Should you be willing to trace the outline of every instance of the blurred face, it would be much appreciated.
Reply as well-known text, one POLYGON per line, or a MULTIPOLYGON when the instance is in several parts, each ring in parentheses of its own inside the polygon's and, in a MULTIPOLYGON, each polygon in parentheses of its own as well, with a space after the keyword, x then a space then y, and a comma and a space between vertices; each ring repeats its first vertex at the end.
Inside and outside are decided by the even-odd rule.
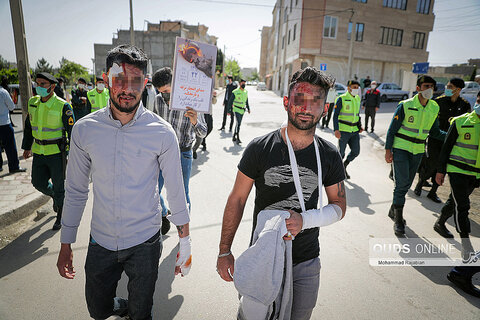
POLYGON ((290 97, 284 97, 284 106, 287 112, 289 121, 295 128, 302 130, 309 130, 315 127, 318 122, 319 122, 324 111, 325 101, 325 93, 320 87, 304 82, 300 82, 294 86, 290 93, 290 97))
POLYGON ((120 64, 114 63, 112 67, 109 70, 108 74, 103 74, 104 81, 108 83, 110 99, 115 108, 124 113, 131 113, 135 111, 141 100, 142 93, 144 89, 145 85, 148 80, 145 76, 142 70, 132 65, 125 63, 120 64))

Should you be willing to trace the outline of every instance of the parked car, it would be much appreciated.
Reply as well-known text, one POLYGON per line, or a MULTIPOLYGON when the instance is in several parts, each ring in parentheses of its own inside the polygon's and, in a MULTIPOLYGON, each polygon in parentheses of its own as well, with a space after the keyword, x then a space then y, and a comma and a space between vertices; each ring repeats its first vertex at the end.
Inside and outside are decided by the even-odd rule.
POLYGON ((401 89, 397 84, 393 83, 382 83, 378 84, 377 88, 380 92, 382 102, 385 102, 389 100, 403 100, 408 99, 409 95, 409 92, 401 89))
POLYGON ((477 95, 477 94, 480 90, 480 86, 477 82, 473 81, 465 81, 465 87, 461 90, 461 94, 462 96, 466 94, 477 95))
POLYGON ((258 82, 257 86, 256 86, 258 91, 263 91, 267 90, 267 88, 265 82, 258 82))
POLYGON ((444 94, 446 85, 442 83, 437 83, 436 86, 436 90, 434 91, 433 98, 434 99, 444 94))
POLYGON ((20 94, 19 85, 20 84, 9 84, 10 94, 15 105, 15 109, 13 110, 22 110, 22 102, 20 94))
POLYGON ((347 91, 347 86, 346 86, 341 83, 335 83, 336 96, 338 97, 339 96, 343 94, 347 91))

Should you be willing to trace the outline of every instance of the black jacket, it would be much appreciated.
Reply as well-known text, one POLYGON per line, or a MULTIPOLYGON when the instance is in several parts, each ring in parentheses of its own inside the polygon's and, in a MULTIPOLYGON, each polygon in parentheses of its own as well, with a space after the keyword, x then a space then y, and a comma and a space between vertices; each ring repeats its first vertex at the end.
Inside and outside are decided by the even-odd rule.
POLYGON ((380 106, 380 94, 379 90, 375 89, 370 89, 366 91, 362 105, 363 106, 369 108, 367 107, 372 107, 379 108, 380 106))

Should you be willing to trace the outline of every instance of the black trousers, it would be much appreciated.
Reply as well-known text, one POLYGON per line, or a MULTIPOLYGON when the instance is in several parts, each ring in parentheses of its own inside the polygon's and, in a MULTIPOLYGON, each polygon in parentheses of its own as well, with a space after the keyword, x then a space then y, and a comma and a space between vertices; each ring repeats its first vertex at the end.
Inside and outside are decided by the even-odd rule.
MULTIPOLYGON (((225 128, 227 116, 228 114, 228 108, 226 103, 225 102, 224 108, 223 119, 221 128, 225 128)), ((233 112, 234 111, 230 112, 230 123, 229 130, 231 131, 233 127, 234 121, 234 116, 233 112)))
POLYGON ((368 128, 369 117, 370 119, 371 117, 371 130, 374 130, 375 122, 376 108, 374 107, 366 107, 365 110, 365 130, 369 129, 368 128))
POLYGON ((474 190, 480 186, 480 179, 476 179, 474 176, 457 173, 448 173, 451 187, 450 196, 446 202, 442 211, 447 212, 454 216, 455 224, 457 232, 461 234, 469 234, 471 230, 470 227, 470 222, 468 218, 470 203, 469 197, 474 190))
POLYGON ((442 141, 431 138, 429 138, 427 145, 427 151, 424 156, 418 170, 420 180, 426 181, 431 178, 433 183, 436 184, 435 179, 437 164, 437 162, 440 156, 440 153, 443 143, 442 141))
POLYGON ((331 103, 329 105, 328 111, 326 116, 322 118, 322 127, 328 127, 330 119, 331 119, 334 107, 334 105, 335 104, 331 103))

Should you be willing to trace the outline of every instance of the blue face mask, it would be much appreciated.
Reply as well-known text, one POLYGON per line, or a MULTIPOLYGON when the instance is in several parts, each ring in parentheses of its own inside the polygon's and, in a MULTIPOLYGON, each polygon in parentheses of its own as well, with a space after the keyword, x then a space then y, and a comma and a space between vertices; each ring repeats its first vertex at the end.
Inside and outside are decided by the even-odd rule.
POLYGON ((476 103, 473 108, 477 115, 480 115, 480 104, 478 103, 476 103))
POLYGON ((38 95, 40 95, 42 97, 46 97, 51 93, 48 90, 48 89, 38 86, 35 89, 38 95))
POLYGON ((453 96, 453 90, 451 89, 445 89, 445 96, 446 96, 450 97, 453 96))

